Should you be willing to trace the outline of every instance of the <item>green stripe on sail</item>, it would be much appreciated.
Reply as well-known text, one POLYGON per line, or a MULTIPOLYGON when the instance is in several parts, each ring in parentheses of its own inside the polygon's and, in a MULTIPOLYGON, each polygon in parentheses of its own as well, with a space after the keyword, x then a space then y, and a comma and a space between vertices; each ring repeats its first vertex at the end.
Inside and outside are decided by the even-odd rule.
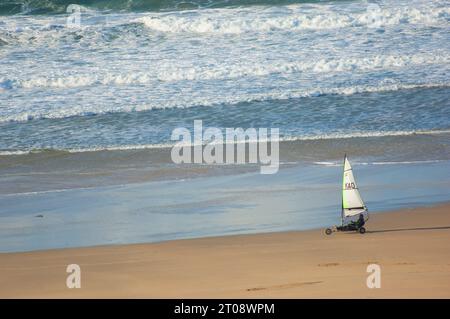
MULTIPOLYGON (((345 200, 345 171, 343 175, 342 192, 342 202, 343 208, 347 208, 348 206, 348 205, 345 200)), ((344 167, 345 169, 345 165, 344 163, 344 167)))

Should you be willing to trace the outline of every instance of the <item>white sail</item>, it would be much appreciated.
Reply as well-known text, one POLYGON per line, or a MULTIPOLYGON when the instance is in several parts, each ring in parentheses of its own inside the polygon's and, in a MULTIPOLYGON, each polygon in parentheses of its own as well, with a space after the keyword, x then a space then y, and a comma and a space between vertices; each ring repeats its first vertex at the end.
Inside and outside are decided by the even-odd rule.
POLYGON ((343 182, 342 197, 342 207, 343 219, 346 218, 358 215, 367 211, 367 209, 360 195, 353 173, 352 168, 346 156, 344 162, 343 182))

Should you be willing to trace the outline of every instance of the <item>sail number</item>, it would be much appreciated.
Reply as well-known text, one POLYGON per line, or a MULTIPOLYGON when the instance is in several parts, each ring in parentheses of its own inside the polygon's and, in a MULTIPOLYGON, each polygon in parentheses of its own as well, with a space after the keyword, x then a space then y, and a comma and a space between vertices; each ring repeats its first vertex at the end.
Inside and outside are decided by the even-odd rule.
POLYGON ((355 189, 356 187, 354 182, 349 182, 351 183, 345 183, 345 189, 355 189))

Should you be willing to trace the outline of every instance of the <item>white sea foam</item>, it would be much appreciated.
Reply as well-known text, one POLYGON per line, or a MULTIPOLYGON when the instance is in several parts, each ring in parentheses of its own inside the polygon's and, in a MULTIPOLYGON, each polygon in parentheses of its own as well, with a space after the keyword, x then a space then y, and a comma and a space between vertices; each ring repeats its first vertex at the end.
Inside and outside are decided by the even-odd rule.
POLYGON ((303 89, 287 91, 278 91, 255 93, 245 93, 233 96, 215 97, 205 97, 191 98, 186 101, 181 101, 174 99, 166 101, 162 103, 158 101, 153 104, 151 103, 143 105, 125 105, 120 107, 106 108, 105 107, 99 108, 80 109, 76 108, 59 108, 48 112, 39 110, 35 111, 30 110, 22 113, 10 115, 0 116, 0 122, 22 122, 37 119, 53 119, 87 115, 126 112, 135 112, 152 110, 156 109, 187 108, 199 106, 216 106, 225 104, 230 105, 246 102, 273 100, 285 100, 289 99, 327 95, 349 95, 361 93, 369 93, 424 88, 450 87, 450 83, 427 83, 423 84, 381 83, 378 85, 372 86, 362 85, 346 87, 323 88, 311 89, 303 89))
MULTIPOLYGON (((448 162, 448 160, 427 160, 405 161, 391 161, 377 162, 379 161, 371 162, 360 162, 356 160, 352 160, 352 165, 356 166, 361 165, 395 165, 426 164, 439 163, 444 162, 448 162)), ((342 166, 342 162, 314 162, 315 165, 318 165, 330 167, 337 167, 342 166)))
POLYGON ((380 162, 376 162, 370 163, 373 165, 393 165, 418 164, 425 164, 436 163, 445 162, 449 160, 418 160, 416 161, 398 161, 394 162, 392 161, 380 162))
POLYGON ((450 134, 450 130, 406 130, 404 131, 389 131, 361 132, 339 133, 321 134, 301 136, 288 137, 284 137, 282 141, 298 141, 317 140, 340 139, 358 138, 381 137, 408 136, 419 135, 429 135, 450 134))
POLYGON ((110 73, 102 74, 80 74, 39 77, 28 79, 12 79, 0 78, 0 86, 5 89, 22 88, 28 89, 39 88, 71 88, 95 85, 137 85, 154 83, 158 81, 170 82, 174 81, 193 80, 201 81, 266 76, 273 74, 289 74, 301 72, 320 73, 379 70, 388 70, 407 67, 435 64, 450 64, 450 55, 443 53, 436 52, 432 54, 398 55, 380 55, 361 57, 350 57, 337 59, 329 58, 321 58, 311 61, 294 61, 290 62, 278 61, 266 64, 252 63, 251 62, 227 65, 184 67, 160 64, 157 69, 145 72, 114 74, 110 73))
MULTIPOLYGON (((385 137, 427 135, 433 135, 450 134, 450 130, 411 130, 409 131, 388 131, 366 132, 333 133, 325 134, 280 137, 278 140, 272 140, 268 139, 267 141, 289 142, 302 141, 336 140, 356 138, 385 137)), ((154 149, 163 149, 173 147, 176 143, 159 143, 155 144, 117 145, 80 148, 54 149, 54 151, 61 151, 71 153, 83 153, 107 151, 128 151, 154 149)), ((0 156, 21 155, 50 151, 52 150, 47 148, 42 150, 37 149, 29 150, 6 150, 0 151, 0 156)), ((335 162, 319 161, 314 163, 318 165, 334 166, 339 164, 335 162)), ((186 146, 194 146, 200 144, 192 143, 185 143, 186 146)), ((389 162, 379 162, 370 164, 383 165, 383 163, 391 163, 389 162)), ((246 143, 258 142, 257 141, 247 140, 246 143)), ((392 162, 395 163, 410 163, 407 161, 402 162, 392 162)), ((259 142, 263 142, 266 140, 259 140, 259 142)), ((218 144, 227 144, 225 142, 218 144)), ((424 161, 427 162, 435 162, 434 161, 424 161)), ((364 164, 364 161, 358 164, 364 164)), ((289 161, 284 164, 290 163, 289 161)))
POLYGON ((338 166, 342 166, 342 163, 333 162, 325 161, 317 161, 319 162, 314 162, 314 164, 319 165, 333 167, 338 166))
POLYGON ((450 14, 450 7, 441 2, 419 1, 408 5, 392 3, 381 4, 380 9, 376 13, 376 21, 367 3, 352 4, 352 10, 341 10, 342 5, 333 3, 311 4, 298 4, 268 7, 261 6, 242 8, 211 9, 190 11, 172 12, 155 12, 143 14, 130 13, 126 14, 109 14, 106 19, 94 11, 88 12, 87 16, 83 16, 83 22, 78 29, 68 28, 66 24, 66 16, 47 17, 43 16, 21 17, 7 17, 0 31, 0 37, 8 43, 25 45, 38 44, 49 46, 58 46, 60 42, 69 43, 74 40, 83 42, 87 41, 90 46, 95 46, 99 43, 103 42, 105 34, 115 33, 121 37, 121 41, 134 41, 132 36, 123 30, 136 23, 141 24, 150 31, 176 34, 181 33, 227 35, 237 35, 254 32, 261 33, 270 33, 282 31, 293 32, 324 30, 353 27, 366 29, 381 28, 398 25, 414 25, 438 27, 447 27, 450 14))
MULTIPOLYGON (((80 191, 85 190, 98 189, 98 187, 76 187, 74 188, 61 189, 57 189, 42 191, 21 192, 4 194, 0 194, 0 198, 3 197, 8 198, 6 197, 27 196, 38 196, 44 194, 62 193, 66 192, 70 192, 75 190, 80 191)), ((113 187, 119 187, 122 185, 117 185, 113 187)), ((108 187, 112 187, 110 186, 105 186, 108 187)))
POLYGON ((6 156, 11 155, 26 155, 31 153, 33 151, 29 150, 0 150, 0 155, 6 156))
POLYGON ((424 5, 416 8, 411 8, 399 6, 395 7, 386 6, 381 8, 377 11, 376 22, 374 22, 373 12, 367 11, 367 6, 361 6, 357 12, 336 12, 333 4, 322 4, 318 5, 294 5, 286 6, 283 14, 276 14, 276 9, 263 9, 255 10, 254 8, 242 9, 205 10, 200 14, 188 14, 184 12, 176 14, 152 14, 135 20, 144 24, 150 29, 158 32, 175 33, 207 33, 236 34, 248 32, 269 32, 282 30, 293 31, 342 28, 347 27, 383 27, 400 24, 421 24, 437 26, 447 23, 446 16, 450 15, 450 7, 436 7, 424 5))

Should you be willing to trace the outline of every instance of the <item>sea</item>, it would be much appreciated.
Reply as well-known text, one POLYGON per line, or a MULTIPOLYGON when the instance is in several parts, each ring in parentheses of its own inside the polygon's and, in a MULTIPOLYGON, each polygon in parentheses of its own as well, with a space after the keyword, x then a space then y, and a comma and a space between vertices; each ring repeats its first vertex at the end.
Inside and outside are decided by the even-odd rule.
POLYGON ((339 209, 340 164, 346 152, 357 172, 367 170, 369 189, 393 189, 391 193, 373 193, 371 200, 375 207, 384 210, 449 200, 450 124, 450 2, 427 0, 334 1, 280 0, 0 0, 0 251, 16 251, 114 243, 141 242, 200 236, 318 227, 334 221, 335 210, 339 209), (170 161, 171 133, 177 127, 193 128, 194 120, 202 120, 205 127, 230 128, 279 128, 281 166, 285 172, 264 181, 270 202, 257 206, 254 197, 245 197, 240 201, 216 193, 205 196, 217 182, 222 188, 245 184, 241 176, 251 176, 249 184, 258 189, 260 182, 254 166, 233 167, 191 166, 181 169, 170 161), (305 211, 300 219, 280 219, 275 211, 283 207, 275 195, 269 192, 271 184, 289 188, 290 176, 297 176, 294 189, 301 190, 307 181, 327 195, 336 183, 335 207, 318 195, 315 210, 325 213, 316 220, 305 200, 286 200, 285 214, 305 211), (256 215, 244 217, 251 207, 269 207, 278 202, 263 223, 256 215), (201 193, 184 192, 177 182, 185 183, 195 179, 201 193), (175 222, 181 223, 182 232, 168 225, 175 222), (386 179, 376 178, 381 169, 386 179), (166 197, 168 203, 155 204, 166 197), (382 196, 392 198, 381 203, 382 196))

